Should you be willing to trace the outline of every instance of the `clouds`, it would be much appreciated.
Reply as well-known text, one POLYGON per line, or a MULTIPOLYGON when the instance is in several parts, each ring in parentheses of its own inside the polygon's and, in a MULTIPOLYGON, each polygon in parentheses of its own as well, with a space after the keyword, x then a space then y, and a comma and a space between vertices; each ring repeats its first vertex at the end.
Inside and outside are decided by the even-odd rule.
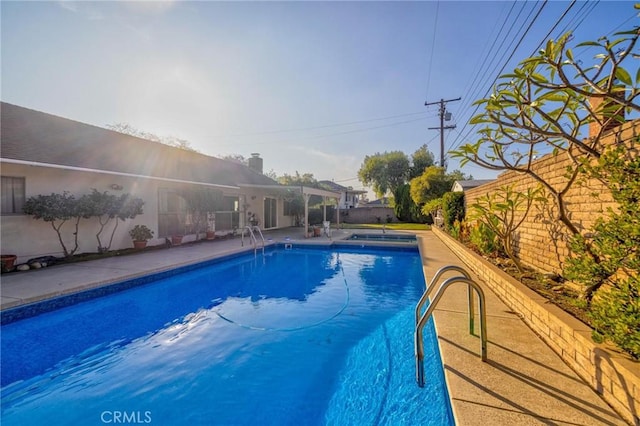
MULTIPOLYGON (((134 0, 136 1, 106 2, 107 3, 116 3, 130 13, 152 15, 162 14, 168 12, 175 6, 177 2, 173 0, 166 1, 152 0, 134 0)), ((104 15, 99 9, 105 5, 105 2, 99 1, 95 1, 57 0, 58 6, 67 11, 81 15, 88 19, 93 20, 103 19, 104 15)))
POLYGON ((59 0, 57 3, 61 8, 65 10, 81 16, 91 21, 97 21, 101 20, 105 18, 104 14, 99 10, 100 5, 96 2, 83 2, 68 0, 59 0))

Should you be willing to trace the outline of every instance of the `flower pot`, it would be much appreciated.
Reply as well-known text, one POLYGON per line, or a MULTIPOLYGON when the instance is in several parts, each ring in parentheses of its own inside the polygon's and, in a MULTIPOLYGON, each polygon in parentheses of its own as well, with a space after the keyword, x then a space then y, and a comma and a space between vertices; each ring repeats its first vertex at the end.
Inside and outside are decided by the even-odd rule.
POLYGON ((322 231, 320 227, 314 227, 313 229, 314 237, 320 237, 321 235, 321 231, 322 231))
POLYGON ((18 256, 14 255, 1 255, 0 258, 1 267, 0 267, 2 272, 9 272, 13 270, 15 262, 18 256))
POLYGON ((172 245, 181 245, 183 237, 182 235, 174 235, 176 236, 172 236, 172 245))
POLYGON ((134 249, 141 250, 139 249, 143 249, 147 246, 147 242, 146 240, 144 241, 133 241, 134 247, 134 249))
POLYGON ((215 231, 206 231, 206 238, 207 240, 211 240, 215 239, 215 231))

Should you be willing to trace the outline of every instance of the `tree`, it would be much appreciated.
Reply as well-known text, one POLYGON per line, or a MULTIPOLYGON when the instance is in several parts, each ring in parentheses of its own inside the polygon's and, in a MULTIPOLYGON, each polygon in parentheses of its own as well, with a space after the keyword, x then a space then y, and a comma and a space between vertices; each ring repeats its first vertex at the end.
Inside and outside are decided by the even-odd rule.
POLYGON ((447 175, 444 168, 437 166, 430 166, 420 175, 410 181, 410 191, 411 197, 415 204, 419 205, 423 205, 430 200, 439 198, 445 193, 451 190, 452 185, 454 181, 450 175, 447 175))
POLYGON ((486 126, 479 130, 477 142, 467 144, 452 152, 452 156, 461 158, 461 166, 470 161, 492 170, 510 170, 527 175, 540 183, 555 202, 557 218, 574 235, 580 234, 578 228, 571 220, 566 207, 565 195, 577 180, 583 165, 600 156, 601 148, 600 140, 604 132, 624 119, 622 111, 640 111, 637 98, 640 93, 640 73, 636 73, 635 82, 630 73, 623 65, 636 57, 634 49, 638 39, 638 29, 618 33, 619 38, 613 41, 604 37, 595 42, 588 42, 577 45, 599 49, 594 65, 585 67, 576 59, 568 45, 572 35, 566 34, 557 41, 550 40, 539 54, 525 60, 511 73, 503 75, 490 97, 475 102, 485 110, 471 119, 471 123, 486 126), (563 179, 557 182, 546 179, 533 165, 538 156, 546 153, 567 158, 571 165, 563 179), (587 138, 583 134, 591 123, 594 133, 587 138))
POLYGON ((98 252, 105 252, 110 250, 113 240, 116 231, 120 220, 133 219, 138 215, 143 213, 142 207, 144 203, 140 198, 131 197, 130 194, 123 194, 116 196, 107 192, 99 192, 94 188, 90 194, 83 195, 77 202, 85 205, 86 213, 89 217, 96 217, 100 226, 96 235, 98 252), (115 220, 108 244, 104 246, 101 240, 101 235, 105 228, 113 220, 115 220))
POLYGON ((382 154, 378 153, 372 156, 366 156, 358 174, 360 181, 365 185, 371 185, 377 196, 381 198, 391 192, 394 200, 394 212, 401 221, 424 222, 426 218, 421 209, 411 198, 409 180, 421 175, 428 167, 433 166, 433 155, 424 144, 412 154, 411 159, 401 151, 386 152, 382 154))
POLYGON ((526 192, 515 191, 513 186, 505 186, 491 193, 479 198, 474 204, 470 206, 470 218, 480 220, 492 231, 497 235, 501 243, 504 253, 513 261, 519 272, 523 272, 524 268, 515 254, 515 243, 516 231, 524 221, 533 203, 537 198, 540 190, 528 188, 526 192))
POLYGON ((420 211, 422 215, 426 216, 430 215, 434 220, 438 209, 434 210, 435 203, 428 207, 424 208, 431 200, 440 199, 445 193, 450 191, 453 184, 456 180, 464 180, 470 178, 466 176, 460 171, 456 170, 446 175, 445 169, 441 167, 432 165, 426 168, 423 173, 410 181, 410 192, 411 198, 420 211))
POLYGON ((296 186, 294 185, 317 187, 318 181, 314 177, 312 173, 308 173, 300 174, 297 170, 294 175, 285 174, 281 176, 276 179, 281 185, 296 186))
POLYGON ((402 151, 393 151, 391 152, 377 153, 371 156, 366 156, 365 159, 358 172, 359 179, 365 186, 371 186, 378 197, 382 198, 389 192, 393 193, 402 185, 404 185, 409 174, 409 169, 410 165, 408 157, 402 151))
POLYGON ((40 219, 50 223, 57 235, 65 257, 71 257, 78 249, 78 233, 80 220, 84 217, 88 217, 90 211, 83 209, 87 205, 78 203, 74 196, 65 191, 61 194, 40 195, 33 197, 29 197, 25 202, 23 209, 24 213, 31 215, 36 219, 40 219), (62 228, 65 223, 73 219, 74 231, 74 248, 68 249, 64 242, 62 235, 62 228))
POLYGON ((242 155, 240 154, 231 154, 221 157, 221 158, 225 160, 248 166, 248 159, 242 155))
POLYGON ((404 184, 397 188, 394 194, 394 204, 393 202, 394 213, 399 220, 405 222, 412 222, 418 219, 415 213, 420 213, 414 211, 413 206, 415 206, 411 199, 409 184, 404 184))
POLYGON ((117 123, 105 126, 109 129, 121 133, 157 142, 188 151, 199 152, 191 146, 189 141, 173 136, 159 136, 153 133, 142 131, 127 123, 117 123))
POLYGON ((427 148, 426 143, 413 153, 412 158, 412 163, 409 174, 408 179, 411 180, 423 174, 427 168, 432 166, 435 164, 434 159, 434 155, 427 148))
POLYGON ((422 213, 426 215, 431 215, 435 224, 435 219, 437 212, 443 208, 443 199, 441 196, 440 198, 432 199, 426 202, 422 207, 422 213))

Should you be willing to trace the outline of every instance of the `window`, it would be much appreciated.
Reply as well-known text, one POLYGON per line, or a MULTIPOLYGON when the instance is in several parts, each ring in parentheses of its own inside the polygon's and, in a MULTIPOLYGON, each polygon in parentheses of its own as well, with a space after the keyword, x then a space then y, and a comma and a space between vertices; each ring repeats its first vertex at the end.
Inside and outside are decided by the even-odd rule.
POLYGON ((186 203, 175 189, 159 188, 158 193, 158 237, 164 237, 176 235, 184 235, 186 231, 186 203))
POLYGON ((19 177, 15 177, 1 176, 1 183, 0 193, 1 201, 1 214, 21 214, 22 212, 25 200, 25 178, 19 177))

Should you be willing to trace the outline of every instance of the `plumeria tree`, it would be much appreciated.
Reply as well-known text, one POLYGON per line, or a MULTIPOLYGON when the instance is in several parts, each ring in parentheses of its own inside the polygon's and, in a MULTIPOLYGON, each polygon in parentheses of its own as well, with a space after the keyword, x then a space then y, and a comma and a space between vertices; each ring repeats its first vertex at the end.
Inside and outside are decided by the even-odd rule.
POLYGON ((528 189, 524 192, 515 190, 513 186, 505 186, 480 198, 470 206, 469 218, 479 220, 486 226, 498 237, 504 252, 513 262, 519 272, 523 273, 524 269, 515 252, 516 232, 526 218, 531 207, 538 197, 539 189, 528 189))
POLYGON ((574 51, 570 48, 571 34, 566 34, 556 41, 550 40, 538 54, 522 61, 512 73, 503 75, 490 96, 475 102, 485 109, 470 122, 481 126, 476 141, 462 146, 451 155, 461 159, 461 164, 472 162, 489 169, 502 171, 509 170, 527 175, 539 182, 554 201, 558 218, 574 236, 580 232, 567 213, 565 196, 577 180, 583 165, 600 156, 602 151, 601 140, 603 134, 624 119, 624 113, 639 112, 640 74, 636 49, 639 34, 637 28, 616 34, 614 41, 604 37, 598 40, 581 43, 576 46, 596 49, 597 53, 590 65, 585 65, 574 56, 574 51), (532 163, 544 153, 568 159, 570 164, 563 179, 551 182, 532 163), (590 126, 592 135, 586 134, 590 126))

